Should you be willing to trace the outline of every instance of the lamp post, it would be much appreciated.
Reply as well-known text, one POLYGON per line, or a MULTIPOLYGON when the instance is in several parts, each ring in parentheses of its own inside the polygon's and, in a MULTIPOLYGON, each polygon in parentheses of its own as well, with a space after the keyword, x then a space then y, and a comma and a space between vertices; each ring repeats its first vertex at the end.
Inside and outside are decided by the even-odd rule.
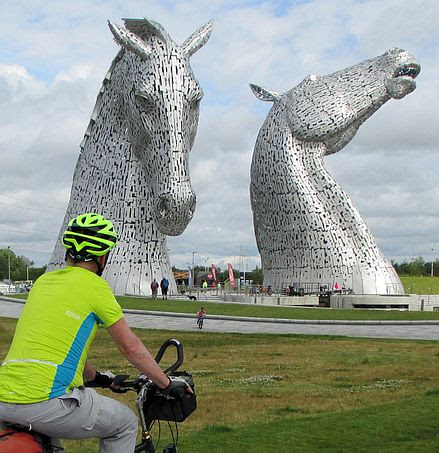
POLYGON ((196 286, 195 285, 195 278, 194 261, 194 257, 197 252, 198 251, 193 251, 192 254, 192 287, 196 286))
POLYGON ((8 246, 8 274, 9 286, 11 283, 11 272, 10 255, 10 246, 8 246))
POLYGON ((210 257, 207 257, 205 261, 205 270, 207 273, 208 269, 208 261, 210 257))
POLYGON ((192 269, 191 264, 192 263, 188 262, 186 264, 189 270, 188 279, 188 287, 190 288, 192 285, 193 287, 192 282, 192 269))
POLYGON ((246 284, 246 256, 243 256, 243 281, 245 287, 246 284))
MULTIPOLYGON (((432 252, 431 265, 431 277, 435 276, 434 275, 434 267, 433 258, 433 254, 432 252)), ((432 247, 431 251, 434 252, 434 250, 432 247)))

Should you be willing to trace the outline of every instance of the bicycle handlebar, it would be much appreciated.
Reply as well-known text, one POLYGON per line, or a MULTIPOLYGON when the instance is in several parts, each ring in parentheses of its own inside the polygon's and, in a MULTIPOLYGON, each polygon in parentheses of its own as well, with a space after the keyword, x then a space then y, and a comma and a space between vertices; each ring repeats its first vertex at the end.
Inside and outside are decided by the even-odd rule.
MULTIPOLYGON (((164 370, 164 374, 169 374, 174 372, 180 367, 183 362, 183 345, 179 340, 175 339, 168 339, 161 345, 154 360, 159 364, 167 349, 171 346, 175 346, 177 353, 177 358, 175 362, 170 366, 164 370)), ((137 378, 131 381, 126 380, 130 375, 119 375, 114 378, 114 383, 118 385, 123 392, 130 390, 138 391, 144 384, 150 383, 150 385, 154 385, 147 376, 141 375, 137 378)))
POLYGON ((159 350, 156 355, 155 360, 159 364, 166 350, 171 346, 175 346, 177 351, 177 358, 174 364, 168 367, 164 372, 166 375, 175 371, 180 367, 183 362, 183 345, 179 340, 175 339, 168 339, 161 345, 159 350))

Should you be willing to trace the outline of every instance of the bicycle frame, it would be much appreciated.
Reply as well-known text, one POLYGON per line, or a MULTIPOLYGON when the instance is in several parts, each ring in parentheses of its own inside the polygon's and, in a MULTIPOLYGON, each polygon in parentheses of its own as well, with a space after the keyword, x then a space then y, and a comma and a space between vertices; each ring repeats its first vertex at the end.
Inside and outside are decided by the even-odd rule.
MULTIPOLYGON (((141 423, 142 431, 141 435, 142 437, 142 442, 135 447, 134 453, 155 453, 155 450, 150 431, 151 429, 151 422, 145 418, 145 415, 143 409, 144 404, 147 398, 148 389, 145 385, 138 393, 136 399, 136 405, 141 423)), ((167 368, 164 372, 169 374, 179 368, 183 361, 183 347, 180 341, 173 339, 169 339, 162 344, 155 358, 155 362, 159 363, 168 347, 175 346, 177 354, 176 362, 167 368)), ((163 451, 167 453, 177 453, 178 451, 175 445, 171 444, 163 451)))
POLYGON ((148 453, 154 453, 155 451, 150 432, 151 427, 149 425, 146 421, 143 410, 143 404, 146 398, 146 389, 147 388, 143 387, 136 397, 136 404, 138 411, 141 423, 142 429, 142 441, 135 449, 135 453, 145 452, 148 453))
MULTIPOLYGON (((149 433, 149 431, 147 434, 148 436, 142 439, 142 440, 141 444, 137 445, 135 448, 134 453, 143 453, 141 452, 148 453, 155 453, 154 445, 153 445, 151 437, 149 433)), ((142 432, 142 436, 147 433, 142 432)))

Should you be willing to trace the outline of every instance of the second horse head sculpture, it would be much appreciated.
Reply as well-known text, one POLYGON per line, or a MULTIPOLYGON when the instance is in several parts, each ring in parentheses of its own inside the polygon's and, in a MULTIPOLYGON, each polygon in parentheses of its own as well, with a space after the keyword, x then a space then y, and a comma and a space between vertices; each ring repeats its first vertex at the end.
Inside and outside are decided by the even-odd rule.
POLYGON ((328 286, 336 282, 361 294, 403 294, 402 285, 392 266, 378 248, 372 235, 352 201, 324 168, 323 157, 341 150, 355 135, 360 125, 390 99, 401 99, 415 89, 415 79, 421 68, 412 55, 395 47, 382 55, 326 76, 311 75, 290 91, 280 94, 251 84, 253 91, 259 99, 275 103, 258 135, 252 160, 250 193, 257 244, 261 255, 265 286, 274 288, 305 285, 328 286))

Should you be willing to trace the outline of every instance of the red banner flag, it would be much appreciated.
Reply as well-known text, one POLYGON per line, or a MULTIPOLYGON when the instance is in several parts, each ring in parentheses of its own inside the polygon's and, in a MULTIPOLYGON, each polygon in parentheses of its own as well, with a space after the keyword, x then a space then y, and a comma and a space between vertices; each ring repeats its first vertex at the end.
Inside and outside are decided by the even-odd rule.
POLYGON ((214 264, 212 264, 211 266, 211 270, 213 277, 213 279, 216 283, 217 279, 216 272, 216 268, 214 264))
POLYGON ((227 265, 229 273, 229 279, 232 287, 234 288, 235 286, 235 279, 232 266, 229 262, 227 265))

